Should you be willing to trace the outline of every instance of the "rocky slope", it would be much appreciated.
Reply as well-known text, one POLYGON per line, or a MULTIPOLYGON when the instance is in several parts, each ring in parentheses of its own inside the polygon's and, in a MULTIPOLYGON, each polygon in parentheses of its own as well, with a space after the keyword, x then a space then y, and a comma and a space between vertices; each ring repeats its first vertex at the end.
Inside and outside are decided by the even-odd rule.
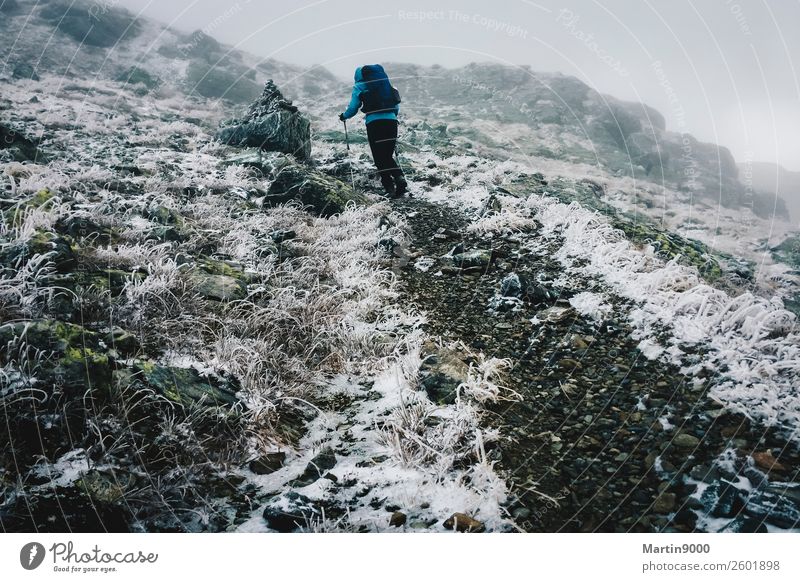
POLYGON ((722 184, 709 181, 726 157, 714 146, 693 144, 703 155, 702 197, 722 187, 730 209, 717 210, 719 234, 701 242, 707 217, 701 210, 695 227, 669 228, 696 204, 680 177, 675 139, 651 109, 610 101, 567 77, 536 75, 521 85, 510 70, 483 64, 457 71, 401 65, 391 67, 404 96, 401 154, 415 197, 387 203, 378 194, 362 132, 354 131, 349 154, 336 117, 348 88, 320 67, 305 70, 230 50, 202 33, 184 35, 107 5, 19 2, 4 2, 0 32, 12 42, 0 80, 5 190, 0 206, 0 397, 5 425, 0 440, 0 524, 5 531, 777 531, 798 528, 797 384, 800 356, 794 318, 778 296, 795 290, 791 244, 765 259, 762 235, 734 237, 745 221, 760 233, 763 219, 741 208, 735 174, 726 165, 722 184), (653 178, 650 132, 670 155, 663 182, 653 178), (598 143, 602 168, 586 157, 586 139, 598 143), (641 148, 627 178, 622 151, 641 148), (506 139, 521 144, 518 159, 509 159, 506 139), (341 94, 341 104, 319 97, 341 94))

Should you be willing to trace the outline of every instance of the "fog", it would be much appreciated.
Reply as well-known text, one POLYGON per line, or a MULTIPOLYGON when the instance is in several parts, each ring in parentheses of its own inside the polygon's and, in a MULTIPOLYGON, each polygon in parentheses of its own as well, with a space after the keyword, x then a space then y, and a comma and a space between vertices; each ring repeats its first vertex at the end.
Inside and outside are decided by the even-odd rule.
POLYGON ((121 5, 186 31, 201 29, 220 40, 256 54, 298 64, 322 64, 343 78, 350 78, 353 68, 366 62, 399 61, 455 66, 482 61, 531 66, 534 71, 557 71, 576 76, 600 92, 653 105, 665 115, 669 129, 691 133, 700 139, 728 146, 741 164, 756 161, 776 162, 791 170, 800 170, 800 62, 800 39, 794 29, 800 21, 800 2, 755 0, 658 1, 594 0, 509 0, 504 2, 452 1, 385 1, 321 0, 281 3, 246 0, 225 4, 212 0, 120 0, 121 5))

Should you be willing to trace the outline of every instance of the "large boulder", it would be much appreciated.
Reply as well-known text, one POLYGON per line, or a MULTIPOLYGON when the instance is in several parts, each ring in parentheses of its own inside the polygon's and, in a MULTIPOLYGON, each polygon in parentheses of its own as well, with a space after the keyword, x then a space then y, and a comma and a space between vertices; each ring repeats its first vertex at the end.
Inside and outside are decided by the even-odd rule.
POLYGON ((251 105, 247 114, 242 120, 236 120, 221 128, 217 135, 218 140, 227 144, 240 147, 256 147, 270 151, 278 151, 292 154, 299 159, 307 160, 311 157, 310 123, 281 93, 271 79, 266 84, 260 97, 251 105))
POLYGON ((222 378, 215 375, 205 375, 193 368, 184 368, 159 365, 148 361, 139 361, 129 369, 114 373, 119 386, 134 385, 146 385, 173 402, 184 405, 196 404, 206 406, 232 406, 238 402, 236 394, 238 386, 234 381, 222 378))
POLYGON ((339 180, 303 164, 288 162, 278 169, 274 179, 269 188, 265 200, 265 204, 274 204, 283 203, 293 200, 297 200, 313 208, 314 212, 322 216, 329 216, 342 212, 350 200, 360 204, 364 201, 364 197, 353 190, 351 186, 339 180))

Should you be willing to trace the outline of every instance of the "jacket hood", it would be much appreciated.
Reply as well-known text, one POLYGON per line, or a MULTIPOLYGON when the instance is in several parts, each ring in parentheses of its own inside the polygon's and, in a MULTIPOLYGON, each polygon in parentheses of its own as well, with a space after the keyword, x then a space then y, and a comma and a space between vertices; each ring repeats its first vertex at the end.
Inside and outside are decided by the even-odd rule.
POLYGON ((354 80, 356 82, 363 82, 362 66, 355 69, 354 80))

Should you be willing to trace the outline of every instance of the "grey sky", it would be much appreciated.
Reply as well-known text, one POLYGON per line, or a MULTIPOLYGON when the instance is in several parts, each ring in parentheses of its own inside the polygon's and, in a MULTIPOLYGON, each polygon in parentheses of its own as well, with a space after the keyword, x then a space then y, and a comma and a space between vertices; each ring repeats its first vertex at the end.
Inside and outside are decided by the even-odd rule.
POLYGON ((184 30, 202 29, 223 41, 256 54, 299 64, 322 63, 343 78, 350 78, 353 68, 366 62, 401 61, 454 66, 483 61, 530 65, 535 70, 573 74, 598 90, 625 99, 644 101, 664 113, 669 129, 692 133, 701 139, 729 146, 740 163, 749 160, 777 161, 789 169, 800 171, 800 38, 795 32, 800 19, 800 0, 527 0, 497 0, 493 2, 441 0, 407 1, 302 0, 284 3, 254 0, 221 3, 217 0, 121 0, 121 4, 184 30))

